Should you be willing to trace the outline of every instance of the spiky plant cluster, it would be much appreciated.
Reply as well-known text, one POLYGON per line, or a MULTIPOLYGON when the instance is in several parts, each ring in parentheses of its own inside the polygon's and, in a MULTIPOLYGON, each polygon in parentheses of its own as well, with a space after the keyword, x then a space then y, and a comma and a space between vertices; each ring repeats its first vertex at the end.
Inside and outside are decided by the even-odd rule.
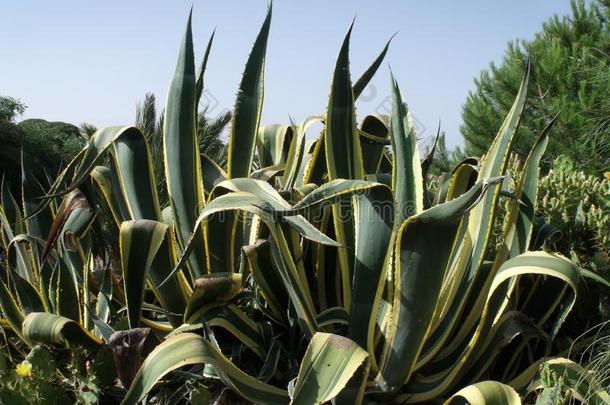
MULTIPOLYGON (((5 350, 18 358, 40 342, 51 348, 54 356, 67 352, 85 360, 85 368, 107 364, 96 356, 108 352, 118 374, 109 382, 84 386, 127 404, 209 399, 279 405, 426 403, 461 403, 520 404, 520 397, 574 381, 562 370, 580 371, 579 365, 561 356, 563 323, 582 293, 582 271, 566 257, 534 246, 539 169, 553 121, 541 132, 516 175, 509 194, 502 187, 511 146, 526 105, 531 66, 527 64, 512 107, 484 158, 463 160, 432 189, 427 179, 434 153, 421 159, 416 131, 396 78, 390 74, 392 114, 358 117, 354 103, 382 64, 390 42, 353 84, 350 71, 351 25, 340 48, 332 74, 327 107, 299 124, 260 125, 264 101, 264 70, 272 13, 271 5, 245 66, 233 112, 209 123, 199 106, 211 39, 197 73, 190 17, 162 115, 156 113, 154 96, 148 95, 138 109, 136 126, 111 126, 94 132, 87 145, 46 188, 23 166, 21 203, 3 186, 0 209, 1 241, 5 253, 0 280, 0 323, 7 336, 5 350), (315 125, 324 127, 318 138, 307 139, 308 129, 315 125), (489 237, 500 222, 502 237, 496 246, 489 237), (231 119, 226 149, 221 139, 222 128, 231 119)), ((610 401, 608 392, 598 388, 591 397, 595 404, 610 401)), ((17 371, 25 376, 38 370, 24 363, 17 371)), ((583 389, 573 388, 575 397, 583 397, 583 389)), ((83 384, 69 378, 75 390, 83 384)))
POLYGON ((575 169, 573 163, 566 157, 560 157, 555 160, 549 173, 540 179, 539 210, 548 222, 559 229, 564 234, 558 243, 558 248, 567 254, 581 266, 606 274, 610 271, 610 180, 599 176, 591 175, 575 169))

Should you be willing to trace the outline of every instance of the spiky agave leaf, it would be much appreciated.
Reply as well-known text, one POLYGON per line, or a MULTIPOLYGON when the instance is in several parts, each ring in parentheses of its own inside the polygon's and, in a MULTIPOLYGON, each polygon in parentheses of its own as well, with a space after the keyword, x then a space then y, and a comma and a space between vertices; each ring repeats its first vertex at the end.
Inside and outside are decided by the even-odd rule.
MULTIPOLYGON (((197 214, 204 206, 203 185, 201 177, 201 168, 198 145, 196 122, 196 83, 191 21, 191 15, 189 15, 186 30, 179 55, 175 73, 169 89, 164 116, 164 124, 163 137, 165 172, 171 209, 176 230, 176 236, 179 249, 183 249, 195 222, 197 214)), ((189 259, 189 267, 192 277, 196 277, 206 273, 206 251, 204 247, 203 230, 197 229, 196 242, 199 247, 189 259)))

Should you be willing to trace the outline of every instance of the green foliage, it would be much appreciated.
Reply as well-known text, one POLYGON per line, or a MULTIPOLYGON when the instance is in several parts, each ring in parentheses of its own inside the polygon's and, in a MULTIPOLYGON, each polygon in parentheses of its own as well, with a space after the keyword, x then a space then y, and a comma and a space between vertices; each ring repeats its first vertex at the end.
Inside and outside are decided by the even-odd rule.
POLYGON ((26 108, 24 104, 13 98, 0 96, 0 143, 2 147, 0 151, 0 175, 4 176, 7 182, 16 194, 21 165, 20 158, 22 150, 25 158, 38 178, 46 180, 47 175, 54 176, 62 165, 66 165, 82 148, 85 142, 78 128, 70 124, 62 122, 50 122, 40 119, 29 119, 16 124, 15 119, 24 112, 26 108))
POLYGON ((431 165, 430 174, 438 176, 444 173, 449 173, 457 166, 459 162, 466 158, 464 153, 459 146, 449 150, 446 143, 446 135, 444 131, 439 134, 438 140, 436 140, 436 144, 431 146, 434 158, 431 165))
MULTIPOLYGON (((558 232, 549 246, 568 257, 581 267, 591 271, 605 279, 610 278, 610 179, 588 174, 575 168, 574 164, 568 157, 560 156, 555 160, 549 173, 540 179, 539 185, 540 189, 538 209, 546 224, 545 228, 558 232)), ((607 286, 603 286, 592 280, 587 280, 587 292, 580 301, 567 321, 567 327, 573 337, 592 326, 608 320, 610 309, 607 286)))
POLYGON ((143 101, 136 103, 136 109, 135 126, 140 129, 147 139, 150 149, 151 154, 156 157, 154 160, 154 165, 155 177, 157 181, 157 189, 160 190, 159 197, 161 203, 164 207, 168 204, 167 195, 165 191, 167 187, 165 183, 163 154, 162 149, 162 140, 163 114, 157 114, 156 105, 156 99, 155 95, 151 93, 147 93, 143 101))
MULTIPOLYGON (((17 116, 21 115, 25 111, 26 107, 22 102, 11 97, 0 96, 0 144, 2 144, 0 151, 0 172, 8 179, 18 179, 20 171, 18 157, 20 154, 19 146, 22 133, 14 122, 17 116)), ((11 181, 12 185, 16 186, 17 182, 11 181)))
POLYGON ((549 173, 540 179, 539 210, 547 222, 556 227, 562 234, 555 247, 581 266, 595 271, 605 275, 610 275, 610 179, 588 174, 575 168, 573 161, 567 157, 561 156, 555 160, 549 173))
MULTIPOLYGON (((574 162, 566 156, 559 156, 553 161, 547 174, 541 177, 538 183, 539 189, 537 207, 537 215, 539 219, 538 231, 550 238, 547 246, 568 257, 581 267, 597 272, 605 276, 610 275, 610 243, 609 231, 610 223, 610 178, 588 174, 576 168, 574 162)), ((514 154, 509 161, 508 173, 513 180, 521 175, 521 162, 514 154)), ((500 222, 495 232, 496 238, 501 238, 502 227, 500 222)), ((508 183, 508 191, 512 192, 515 186, 514 181, 508 183)), ((502 242, 498 239, 496 245, 502 242)), ((509 202, 505 201, 504 208, 509 202)))
POLYGON ((10 97, 4 96, 0 96, 0 122, 7 123, 14 123, 16 117, 22 115, 25 111, 27 107, 20 100, 10 97))
POLYGON ((548 365, 543 365, 541 371, 541 381, 543 386, 543 390, 537 398, 536 403, 538 405, 548 404, 567 405, 570 399, 569 392, 567 389, 565 381, 563 376, 550 368, 548 365))
MULTIPOLYGON (((0 216, 5 256, 2 269, 11 276, 0 280, 0 306, 11 353, 40 342, 69 355, 63 382, 86 403, 118 390, 124 404, 191 399, 237 402, 236 398, 264 404, 383 403, 454 401, 474 397, 516 405, 538 371, 529 369, 531 362, 557 352, 556 337, 580 294, 580 271, 571 261, 555 253, 531 250, 539 166, 549 140, 546 129, 530 149, 505 210, 500 244, 491 247, 489 236, 500 220, 500 185, 507 170, 507 160, 525 108, 530 69, 526 67, 516 97, 484 158, 461 161, 433 193, 426 177, 430 162, 420 158, 416 132, 396 78, 391 77, 393 104, 391 116, 368 116, 359 121, 353 104, 381 64, 387 45, 353 86, 349 66, 350 26, 331 76, 331 92, 325 114, 312 116, 302 123, 261 127, 266 49, 272 14, 270 7, 246 64, 231 122, 226 163, 209 158, 215 152, 227 116, 212 125, 198 118, 198 106, 211 39, 197 75, 190 18, 184 35, 163 118, 159 119, 150 94, 138 108, 136 127, 107 127, 92 134, 85 150, 60 173, 41 200, 41 188, 28 169, 23 171, 24 205, 19 206, 7 191, 3 195, 0 216), (306 132, 314 122, 325 126, 318 138, 308 142, 306 132), (111 362, 110 349, 118 376, 102 371, 111 362), (163 171, 158 165, 160 150, 163 154, 163 171), (537 305, 527 305, 531 296, 537 305)), ((594 392, 600 399, 608 396, 602 389, 594 392)))
POLYGON ((607 118, 610 112, 607 95, 610 90, 610 60, 607 55, 610 50, 610 8, 603 2, 586 2, 582 0, 572 0, 572 15, 567 17, 554 16, 544 24, 541 31, 530 41, 516 41, 510 42, 503 60, 499 65, 492 63, 488 70, 484 70, 475 82, 477 88, 469 94, 463 109, 464 124, 461 129, 466 142, 466 152, 472 156, 479 156, 489 147, 503 117, 508 111, 517 88, 517 82, 528 57, 533 61, 531 94, 514 147, 515 152, 524 157, 540 131, 555 114, 560 113, 551 135, 547 154, 549 161, 560 155, 566 155, 575 162, 576 167, 590 173, 600 173, 610 165, 610 134, 607 118))
MULTIPOLYGON (((599 283, 600 279, 592 279, 590 271, 605 281, 610 275, 610 246, 608 242, 610 219, 608 212, 608 197, 610 193, 610 179, 588 174, 575 168, 573 162, 565 156, 559 156, 552 164, 548 173, 539 179, 536 212, 536 224, 534 228, 533 242, 537 248, 553 250, 569 258, 583 269, 586 280, 583 280, 583 293, 566 321, 565 338, 572 340, 591 327, 607 320, 610 309, 607 297, 607 282, 599 283)), ((511 199, 507 197, 499 208, 498 217, 504 219, 497 222, 494 232, 495 243, 494 249, 502 245, 503 229, 511 199)), ((508 173, 511 181, 507 183, 507 192, 513 192, 515 188, 515 180, 519 178, 523 170, 522 163, 514 154, 509 161, 508 173)), ((493 256, 493 248, 489 253, 493 256)))
POLYGON ((97 129, 94 125, 89 123, 83 122, 81 124, 79 129, 81 134, 85 139, 89 139, 97 130, 97 129))
MULTIPOLYGON (((98 362, 97 357, 92 360, 87 359, 87 354, 79 350, 75 350, 65 353, 53 351, 44 346, 39 345, 33 347, 22 362, 18 363, 14 369, 7 369, 0 371, 0 402, 14 404, 44 404, 53 403, 98 404, 102 398, 97 375, 98 362)), ((112 370, 115 365, 105 365, 112 370)))
POLYGON ((590 369, 581 366, 567 359, 551 358, 543 362, 534 362, 524 374, 530 379, 529 385, 525 391, 531 396, 537 395, 536 404, 567 404, 578 403, 596 405, 604 405, 610 402, 610 395, 606 392, 607 382, 607 376, 599 373, 592 373, 590 369))
POLYGON ((33 148, 31 154, 53 173, 56 173, 61 165, 66 165, 82 148, 84 144, 84 140, 77 126, 63 122, 51 122, 40 119, 29 119, 20 122, 18 126, 23 132, 28 144, 33 148))
POLYGON ((232 113, 229 111, 224 112, 215 118, 211 118, 207 115, 209 106, 206 106, 199 114, 198 122, 199 140, 199 151, 209 156, 222 167, 226 167, 227 161, 227 147, 222 140, 222 136, 225 129, 232 119, 232 113))

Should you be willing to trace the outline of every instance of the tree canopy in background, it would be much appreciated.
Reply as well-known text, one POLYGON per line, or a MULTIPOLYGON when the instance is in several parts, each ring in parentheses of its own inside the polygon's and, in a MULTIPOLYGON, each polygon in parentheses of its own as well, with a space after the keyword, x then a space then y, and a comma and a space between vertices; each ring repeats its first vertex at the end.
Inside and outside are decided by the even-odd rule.
MULTIPOLYGON (((9 185, 14 188, 20 184, 21 176, 21 150, 23 150, 25 160, 29 162, 36 176, 41 179, 47 176, 54 177, 62 165, 67 164, 83 147, 87 138, 96 131, 96 126, 84 122, 80 127, 64 122, 52 122, 41 119, 29 119, 17 122, 18 117, 24 113, 27 107, 21 100, 8 96, 0 96, 0 168, 0 177, 4 176, 9 185)), ((206 117, 207 107, 198 116, 200 150, 223 166, 226 160, 226 147, 221 138, 222 133, 232 116, 227 111, 214 118, 206 117)), ((142 103, 137 103, 136 116, 136 124, 149 139, 156 164, 157 177, 162 178, 163 163, 162 159, 161 142, 162 114, 157 114, 154 95, 149 93, 142 103)))
POLYGON ((77 127, 71 124, 63 122, 51 122, 40 119, 29 119, 16 123, 17 118, 26 110, 26 106, 19 100, 12 97, 0 96, 0 156, 0 173, 13 188, 20 184, 21 178, 21 153, 23 149, 24 159, 30 163, 35 175, 41 180, 45 175, 45 170, 50 177, 55 175, 61 166, 73 158, 84 145, 85 141, 77 127))
POLYGON ((559 155, 568 155, 579 168, 592 173, 601 173, 610 167, 610 60, 610 0, 587 3, 580 1, 572 1, 572 15, 563 17, 555 16, 548 20, 531 41, 511 41, 500 65, 491 62, 489 69, 483 70, 475 81, 476 87, 469 95, 463 109, 463 123, 461 130, 464 137, 467 155, 478 156, 487 150, 512 104, 529 55, 532 66, 532 74, 530 82, 530 95, 523 122, 514 144, 515 152, 523 156, 529 149, 543 128, 554 115, 560 113, 551 135, 546 155, 547 163, 559 155))
POLYGON ((16 117, 22 115, 25 111, 27 107, 20 100, 10 97, 0 96, 0 122, 4 123, 7 122, 13 123, 15 121, 16 117))

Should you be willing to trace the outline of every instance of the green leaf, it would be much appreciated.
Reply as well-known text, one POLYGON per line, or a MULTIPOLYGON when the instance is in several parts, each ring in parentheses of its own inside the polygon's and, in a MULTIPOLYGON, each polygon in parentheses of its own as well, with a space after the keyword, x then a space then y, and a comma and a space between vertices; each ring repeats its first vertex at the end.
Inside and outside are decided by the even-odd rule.
POLYGON ((483 381, 463 388, 445 402, 446 405, 458 405, 462 404, 479 405, 521 405, 521 401, 519 396, 515 390, 511 387, 496 381, 483 381))
POLYGON ((144 134, 139 131, 128 131, 113 142, 112 156, 122 194, 122 198, 128 211, 130 219, 146 219, 158 221, 161 217, 160 207, 158 199, 153 161, 148 143, 144 134))
POLYGON ((305 196, 305 197, 292 207, 288 212, 300 212, 319 204, 326 202, 337 202, 340 198, 350 197, 356 194, 365 194, 374 188, 386 188, 383 184, 379 183, 362 180, 352 180, 339 179, 332 180, 316 188, 305 196))
POLYGON ((359 131, 362 150, 364 168, 365 174, 377 174, 379 170, 386 145, 390 144, 389 117, 383 116, 368 115, 363 120, 359 131))
POLYGON ((188 324, 204 321, 208 327, 221 328, 233 335, 246 348, 250 349, 262 360, 266 358, 265 344, 259 324, 254 321, 242 310, 234 304, 211 304, 202 307, 185 319, 188 324))
POLYGON ((504 262, 493 281, 492 290, 504 282, 507 278, 511 278, 521 274, 536 274, 556 278, 563 282, 567 288, 567 296, 564 302, 563 294, 558 294, 555 301, 554 305, 551 305, 541 319, 537 320, 540 327, 557 309, 557 317, 551 329, 549 339, 553 340, 575 303, 578 293, 581 275, 575 264, 566 258, 558 254, 552 254, 542 251, 535 251, 522 254, 504 262))
POLYGON ((197 79, 196 84, 196 94, 195 105, 198 106, 204 89, 204 75, 207 65, 209 56, 214 38, 215 34, 215 29, 211 35, 208 42, 201 65, 197 79))
MULTIPOLYGON (((88 201, 84 195, 79 189, 75 189, 64 196, 56 214, 46 238, 46 243, 41 258, 41 262, 44 263, 51 252, 51 250, 63 232, 69 217, 71 216, 72 212, 80 208, 89 209, 89 214, 91 214, 90 206, 88 201)), ((85 216, 87 215, 87 211, 81 211, 82 219, 86 221, 85 216)))
MULTIPOLYGON (((325 403, 336 397, 347 386, 349 381, 360 369, 364 369, 367 375, 369 366, 368 353, 348 338, 337 335, 319 332, 314 335, 309 345, 301 363, 292 400, 292 404, 302 404, 315 405, 325 403)), ((364 388, 365 378, 359 390, 361 401, 364 388)))
MULTIPOLYGON (((7 226, 10 234, 18 234, 25 233, 22 224, 22 217, 19 205, 12 194, 3 175, 0 193, 0 211, 5 216, 6 224, 3 224, 3 231, 7 226)), ((13 236, 9 236, 4 232, 2 232, 2 239, 5 246, 9 243, 13 236)))
POLYGON ((220 183, 216 188, 212 196, 215 197, 226 192, 242 192, 251 193, 258 197, 261 205, 257 208, 262 208, 270 213, 282 215, 283 219, 295 230, 304 237, 310 240, 330 246, 340 246, 334 241, 321 232, 310 223, 302 215, 294 215, 294 210, 286 200, 270 185, 263 181, 251 179, 239 178, 220 183))
POLYGON ((283 349, 281 341, 279 339, 273 341, 268 352, 263 365, 259 373, 258 378, 261 381, 266 382, 270 380, 278 370, 278 365, 283 353, 282 349, 283 349))
MULTIPOLYGON (((256 39, 246 64, 238 92, 232 117, 228 146, 227 169, 227 178, 249 177, 251 171, 257 140, 262 110, 264 95, 264 69, 268 36, 272 17, 272 7, 270 3, 266 17, 256 39)), ((208 224, 208 245, 211 271, 232 272, 237 270, 237 264, 242 235, 237 229, 240 218, 232 213, 227 213, 224 220, 221 224, 214 217, 208 224)))
POLYGON ((288 301, 286 290, 279 275, 271 264, 270 249, 270 244, 268 240, 258 240, 252 245, 247 245, 242 248, 245 253, 249 264, 249 268, 256 282, 256 286, 260 291, 264 299, 276 320, 285 320, 286 316, 286 305, 288 301))
MULTIPOLYGON (((32 272, 31 268, 33 265, 31 256, 25 247, 18 243, 20 239, 19 235, 15 236, 12 229, 9 221, 5 215, 2 209, 0 209, 0 225, 2 226, 3 244, 8 254, 8 262, 12 269, 16 269, 19 275, 25 278, 29 278, 32 272)), ((25 237, 30 238, 26 234, 25 237)))
MULTIPOLYGON (((116 169, 119 174, 121 192, 129 211, 129 217, 135 220, 144 220, 161 221, 162 217, 157 197, 156 182, 152 158, 144 136, 138 131, 129 136, 123 135, 115 141, 113 155, 116 169)), ((160 303, 173 313, 182 313, 185 306, 185 296, 176 280, 158 289, 158 284, 165 278, 174 264, 170 247, 170 237, 167 236, 156 249, 157 254, 153 255, 154 259, 148 270, 152 289, 160 303)), ((203 247, 203 242, 195 254, 197 264, 201 258, 203 247)), ((170 322, 175 325, 180 324, 180 317, 169 317, 170 322)), ((195 244, 201 240, 202 233, 198 232, 195 244)), ((142 246, 141 248, 148 252, 149 246, 142 246)), ((197 265, 191 259, 190 268, 197 265)), ((170 206, 170 213, 175 208, 170 206)), ((174 234, 178 239, 180 235, 174 234)))
POLYGON ((292 304, 300 325, 305 334, 311 337, 318 331, 319 327, 317 320, 316 313, 311 292, 306 283, 300 275, 294 258, 286 240, 285 235, 282 229, 273 224, 269 227, 273 237, 271 241, 271 256, 274 269, 280 276, 290 299, 290 304, 292 304))
POLYGON ((556 358, 546 358, 534 363, 509 384, 517 390, 526 389, 529 393, 541 389, 544 385, 542 379, 544 377, 542 371, 546 369, 546 371, 554 374, 558 377, 563 379, 565 388, 569 391, 575 399, 583 403, 594 405, 602 405, 610 403, 610 396, 603 382, 598 380, 598 377, 588 369, 579 365, 568 359, 558 357, 556 358))
POLYGON ((375 74, 382 62, 385 57, 389 47, 390 43, 396 34, 393 34, 388 41, 378 56, 356 82, 353 86, 354 99, 357 99, 375 74))
POLYGON ((56 192, 56 194, 47 194, 47 198, 66 194, 78 187, 85 181, 103 155, 114 142, 122 136, 143 136, 137 128, 125 126, 111 126, 97 131, 89 140, 86 148, 78 155, 74 158, 58 178, 50 190, 56 192), (64 191, 58 191, 66 176, 72 171, 74 172, 73 178, 64 191))
POLYGON ((162 223, 150 220, 133 220, 121 223, 120 234, 120 250, 128 318, 130 328, 137 328, 139 325, 146 280, 154 259, 165 237, 168 226, 162 223))
POLYGON ((356 117, 354 105, 354 95, 352 91, 349 64, 349 43, 353 25, 352 23, 346 35, 336 61, 328 104, 324 138, 329 180, 341 179, 364 179, 361 145, 356 126, 356 117))
POLYGON ((323 116, 313 116, 309 117, 294 129, 296 133, 293 137, 286 161, 286 165, 284 177, 284 188, 287 190, 293 189, 299 176, 299 173, 303 171, 306 164, 305 160, 306 153, 307 155, 305 137, 308 130, 311 126, 317 123, 321 123, 323 120, 323 116))
MULTIPOLYGON (((424 211, 407 219, 399 228, 395 249, 395 267, 393 276, 394 292, 390 325, 380 365, 380 387, 385 391, 394 392, 401 388, 410 377, 429 331, 433 315, 441 290, 442 282, 447 271, 451 250, 462 216, 477 203, 487 190, 489 182, 480 182, 466 193, 455 199, 424 211)), ((496 184, 500 179, 495 179, 496 184)))
POLYGON ((548 135, 554 124, 556 116, 542 132, 530 153, 525 163, 521 177, 515 191, 515 195, 518 200, 512 200, 509 206, 505 228, 505 234, 504 238, 510 251, 510 256, 513 257, 525 252, 530 245, 531 238, 536 212, 536 204, 538 193, 539 164, 544 153, 549 140, 548 135))
MULTIPOLYGON (((452 270, 453 278, 450 296, 458 298, 452 299, 440 320, 436 324, 435 336, 430 339, 426 355, 426 359, 442 346, 450 336, 456 336, 445 351, 453 353, 454 358, 458 358, 463 347, 466 343, 464 339, 469 336, 479 320, 479 314, 485 304, 484 297, 480 293, 480 289, 490 284, 490 273, 481 269, 486 256, 493 226, 500 188, 496 187, 487 190, 480 203, 469 212, 466 225, 460 231, 459 255, 452 270), (459 316, 464 313, 470 314, 460 322, 459 316)), ((502 176, 504 174, 512 140, 517 130, 525 103, 529 73, 528 67, 513 105, 488 152, 480 162, 477 181, 490 177, 502 176)), ((474 162, 467 158, 455 171, 447 196, 448 201, 467 189, 475 170, 471 166, 474 162)), ((503 258, 499 256, 494 271, 502 264, 503 258)))
POLYGON ((93 211, 88 207, 78 207, 71 211, 66 220, 60 237, 62 242, 62 258, 67 265, 75 280, 79 285, 83 284, 89 269, 88 265, 92 249, 91 236, 88 232, 95 218, 93 211))
POLYGON ((301 184, 309 184, 307 183, 321 184, 326 180, 327 174, 327 169, 325 141, 324 142, 325 137, 326 127, 319 136, 314 140, 313 149, 311 152, 311 157, 306 165, 303 169, 302 179, 301 184))
POLYGON ((386 259, 389 249, 393 226, 393 197, 389 188, 384 186, 370 189, 369 192, 358 196, 354 205, 355 211, 356 236, 354 278, 353 283, 352 298, 349 315, 348 337, 367 350, 371 354, 375 353, 372 341, 372 336, 376 322, 377 309, 383 290, 387 265, 386 259))
POLYGON ((37 342, 50 343, 65 346, 82 346, 89 349, 94 349, 99 347, 102 343, 101 341, 84 329, 76 322, 67 318, 57 315, 45 313, 31 313, 23 320, 22 330, 23 336, 32 341, 37 342))
POLYGON ((261 167, 265 167, 277 165, 285 163, 289 152, 290 146, 294 137, 295 128, 289 125, 270 125, 266 126, 261 126, 258 131, 257 144, 258 155, 261 167))
POLYGON ((117 178, 115 173, 109 167, 103 166, 96 166, 91 173, 91 177, 101 192, 111 212, 117 226, 124 221, 130 219, 129 213, 120 188, 119 181, 117 178))
POLYGON ((418 214, 423 210, 424 198, 423 180, 420 159, 414 125, 408 109, 402 98, 397 81, 391 76, 392 83, 393 99, 390 131, 392 147, 392 182, 395 199, 395 226, 399 226, 406 219, 412 215, 418 214))
POLYGON ((63 260, 59 260, 52 276, 50 286, 54 291, 49 295, 54 296, 54 306, 56 314, 60 315, 75 321, 79 322, 81 318, 81 305, 79 300, 78 285, 73 274, 63 260))
MULTIPOLYGON (((351 81, 349 63, 349 45, 353 24, 352 23, 345 37, 339 52, 334 70, 326 116, 324 139, 324 147, 328 176, 329 180, 343 179, 356 180, 364 179, 364 168, 360 138, 357 130, 353 91, 351 81)), ((333 217, 336 239, 343 247, 338 249, 339 263, 338 270, 341 284, 342 298, 342 303, 345 308, 349 308, 351 297, 351 284, 354 261, 354 228, 352 212, 352 207, 346 204, 340 206, 336 204, 333 208, 333 217)))
MULTIPOLYGON (((525 104, 530 71, 529 63, 520 86, 519 91, 512 107, 489 150, 480 163, 480 168, 478 176, 478 180, 488 177, 502 176, 504 174, 512 142, 519 125, 525 104)), ((473 247, 472 258, 469 271, 469 278, 475 277, 478 268, 483 261, 494 219, 494 214, 497 204, 500 188, 489 189, 481 204, 480 204, 469 214, 469 226, 468 231, 473 247)))
POLYGON ((188 302, 184 317, 185 322, 189 319, 195 311, 206 305, 218 303, 226 303, 236 296, 241 291, 242 279, 242 275, 237 273, 213 273, 201 277, 195 280, 193 292, 188 302))
POLYGON ((39 378, 43 378, 49 380, 53 379, 57 370, 56 362, 52 353, 45 347, 41 345, 34 346, 26 358, 26 359, 32 366, 34 375, 39 378))
POLYGON ((16 334, 24 341, 28 342, 22 333, 21 326, 25 316, 12 295, 9 291, 4 281, 0 280, 0 306, 5 319, 16 334))
POLYGON ((112 281, 112 271, 110 267, 107 267, 103 272, 102 278, 100 284, 100 288, 97 297, 97 301, 95 309, 95 316, 104 323, 96 323, 94 333, 99 338, 104 337, 105 341, 111 334, 112 328, 106 327, 110 317, 111 311, 111 305, 113 288, 112 281))
POLYGON ((201 154, 202 177, 203 177, 204 190, 206 195, 210 194, 214 187, 219 183, 227 179, 228 177, 227 173, 211 158, 205 154, 201 154))
MULTIPOLYGON (((34 285, 17 273, 13 272, 9 268, 7 276, 9 284, 13 287, 16 299, 21 309, 25 315, 31 312, 35 312, 44 311, 44 308, 42 299, 34 285)), ((15 252, 17 248, 15 245, 24 240, 32 238, 25 235, 18 235, 9 246, 11 248, 15 246, 14 249, 9 250, 9 259, 11 252, 15 252)), ((32 247, 36 245, 36 243, 29 243, 32 247)))
POLYGON ((331 307, 319 313, 316 319, 320 328, 325 327, 331 325, 348 325, 349 321, 348 319, 349 315, 343 307, 331 307))
POLYGON ((429 171, 434 161, 434 157, 441 133, 440 120, 438 125, 437 132, 431 147, 430 148, 427 153, 427 156, 422 160, 421 165, 422 173, 422 177, 425 182, 428 178, 429 171))
MULTIPOLYGON (((474 329, 469 329, 469 333, 463 338, 458 338, 456 343, 450 342, 443 356, 439 356, 436 366, 441 367, 440 372, 422 379, 415 376, 402 390, 408 393, 409 399, 415 402, 429 401, 445 393, 456 381, 457 376, 468 368, 485 347, 484 344, 489 337, 493 337, 494 327, 498 324, 502 310, 510 303, 516 290, 514 281, 525 275, 543 276, 560 282, 564 285, 568 296, 563 300, 563 294, 557 294, 553 296, 555 303, 544 308, 549 310, 539 319, 535 320, 539 327, 548 321, 552 314, 557 314, 551 333, 551 339, 572 308, 576 299, 580 275, 576 266, 564 257, 544 252, 528 252, 505 262, 491 280, 491 284, 486 288, 487 293, 483 295, 483 307, 475 313, 477 325, 474 329)), ((518 388, 519 384, 512 382, 508 385, 518 388)), ((480 287, 477 292, 482 295, 480 287)), ((489 270, 482 269, 486 274, 489 270)), ((434 363, 427 364, 428 368, 434 363)))
MULTIPOLYGON (((169 200, 173 215, 177 244, 180 252, 183 248, 193 229, 198 212, 203 208, 204 202, 197 134, 196 119, 196 84, 191 22, 190 14, 182 43, 174 75, 168 93, 164 117, 163 140, 164 160, 169 200)), ((193 278, 206 273, 206 260, 202 230, 197 229, 195 242, 199 246, 189 258, 188 266, 193 278)))
POLYGON ((283 405, 289 402, 288 393, 284 390, 262 382, 240 370, 215 347, 203 337, 192 333, 182 333, 168 339, 156 347, 143 363, 122 403, 127 405, 139 403, 154 386, 157 382, 171 371, 183 366, 194 364, 211 364, 222 380, 226 384, 243 397, 255 403, 262 403, 272 405, 283 405))
POLYGON ((34 176, 25 158, 22 150, 21 158, 22 172, 22 192, 23 214, 25 221, 27 232, 30 235, 42 239, 46 239, 50 231, 52 220, 52 214, 49 206, 35 213, 36 209, 39 204, 39 198, 44 196, 45 193, 42 186, 34 176))
MULTIPOLYGON (((288 204, 284 200, 282 204, 277 198, 282 200, 279 194, 275 195, 267 196, 269 198, 262 198, 250 192, 236 191, 214 198, 202 211, 195 224, 198 227, 212 216, 217 213, 232 211, 242 211, 259 216, 268 227, 275 229, 275 225, 276 215, 282 213, 275 210, 275 207, 282 206, 284 210, 288 204)), ((337 246, 337 243, 322 233, 303 217, 298 216, 289 216, 284 218, 288 224, 302 236, 312 241, 332 246, 337 246)), ((178 263, 171 272, 163 281, 160 286, 168 282, 171 278, 184 264, 193 246, 192 242, 195 238, 191 237, 187 243, 184 251, 178 263)), ((252 188, 246 187, 265 196, 266 191, 264 187, 261 189, 251 182, 259 182, 258 185, 265 184, 270 187, 267 183, 249 179, 235 179, 222 184, 231 184, 237 181, 250 182, 252 188)))
POLYGON ((272 14, 272 7, 270 3, 266 17, 255 41, 244 70, 235 105, 229 138, 228 151, 228 178, 248 177, 250 172, 255 150, 257 135, 262 111, 264 88, 264 69, 268 37, 272 14))

